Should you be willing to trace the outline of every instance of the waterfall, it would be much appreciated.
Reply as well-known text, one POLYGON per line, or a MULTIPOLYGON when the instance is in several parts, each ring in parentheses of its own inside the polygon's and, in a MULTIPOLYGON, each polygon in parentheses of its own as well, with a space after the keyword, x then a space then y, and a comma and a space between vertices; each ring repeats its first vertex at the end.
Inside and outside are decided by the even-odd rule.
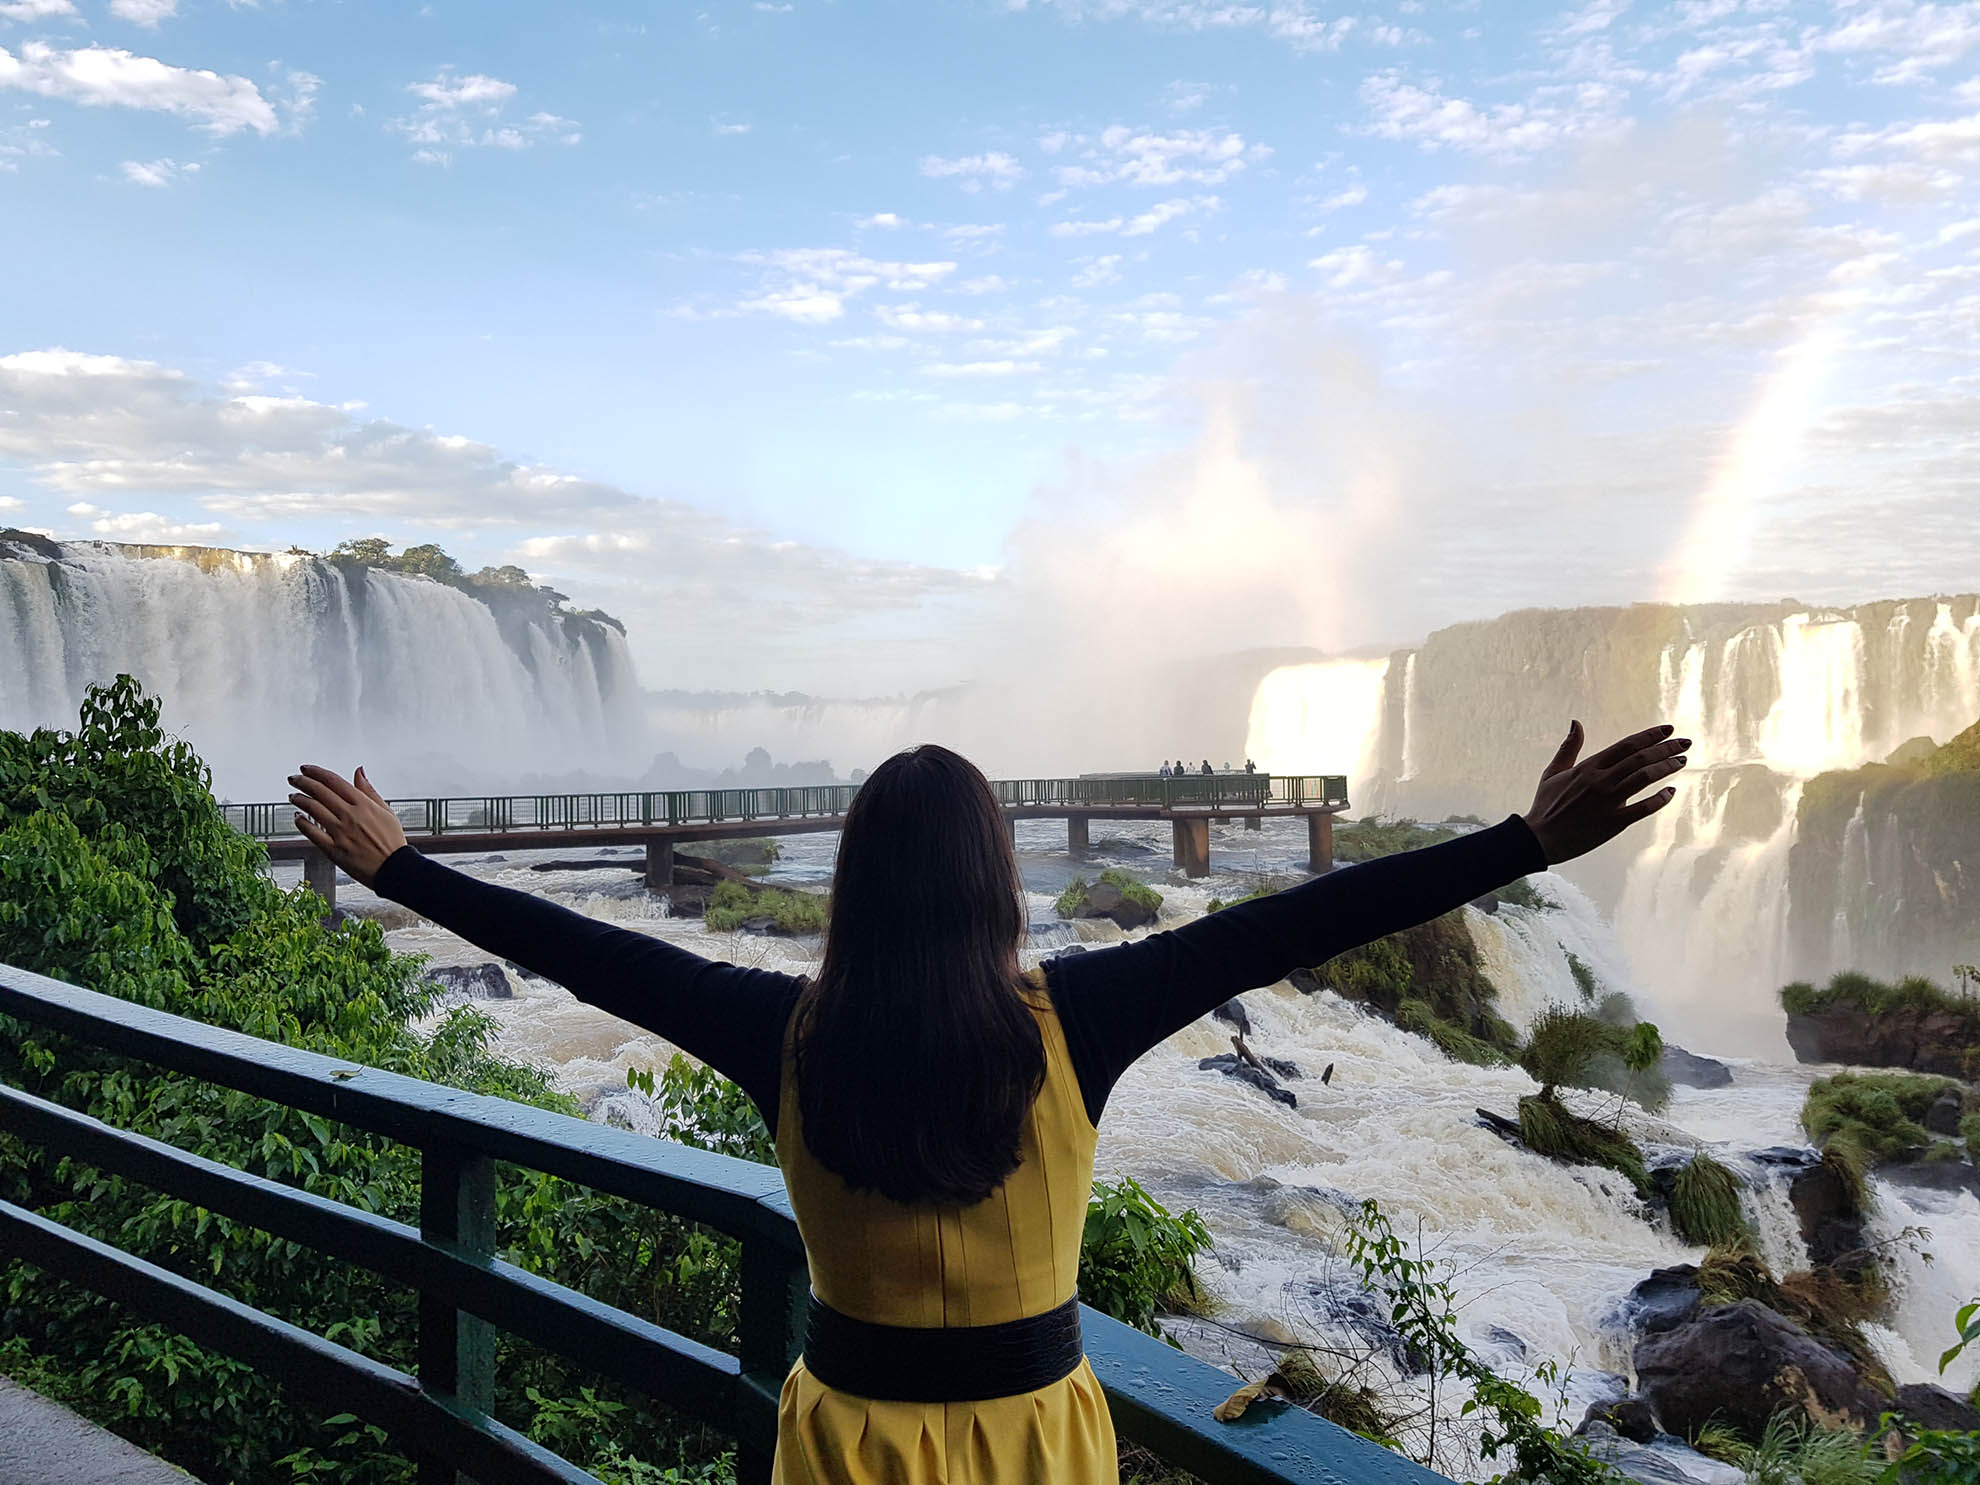
POLYGON ((345 567, 308 556, 76 543, 54 556, 8 547, 0 564, 0 728, 72 725, 85 687, 128 671, 164 700, 166 725, 189 736, 214 770, 216 790, 237 799, 278 799, 286 771, 307 758, 350 768, 362 761, 387 792, 474 791, 518 786, 527 773, 636 775, 650 754, 638 706, 639 686, 622 635, 609 625, 555 613, 534 594, 497 592, 487 600, 425 578, 345 567))
POLYGON ((1369 805, 1367 786, 1379 779, 1390 659, 1342 660, 1282 667, 1269 673, 1256 691, 1250 711, 1245 752, 1265 772, 1277 774, 1348 773, 1351 790, 1362 784, 1365 793, 1355 798, 1365 814, 1369 805))
MULTIPOLYGON (((1822 936, 1830 961, 1802 946, 1789 953, 1789 862, 1804 785, 1821 774, 1873 764, 1920 735, 1942 742, 1980 719, 1980 596, 1888 601, 1828 612, 1789 604, 1529 611, 1442 631, 1387 661, 1341 660, 1279 667, 1256 688, 1250 715, 1252 755, 1272 771, 1348 771, 1355 803, 1434 819, 1454 810, 1487 814, 1523 807, 1564 715, 1580 716, 1596 744, 1662 716, 1693 740, 1692 765, 1675 804, 1629 838, 1628 858, 1592 863, 1583 878, 1616 914, 1617 929, 1651 1010, 1685 1034, 1756 1052, 1779 1051, 1774 991, 1788 976, 1846 967, 1846 955, 1863 951, 1844 922, 1822 936)), ((1865 886, 1890 844, 1868 841, 1859 827, 1843 855, 1838 893, 1865 886)))

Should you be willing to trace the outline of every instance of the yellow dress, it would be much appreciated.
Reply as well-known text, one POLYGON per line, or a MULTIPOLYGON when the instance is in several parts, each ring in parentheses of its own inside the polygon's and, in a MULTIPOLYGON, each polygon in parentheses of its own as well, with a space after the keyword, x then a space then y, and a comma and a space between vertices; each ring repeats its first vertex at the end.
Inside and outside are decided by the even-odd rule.
MULTIPOLYGON (((859 1321, 901 1327, 998 1325, 1049 1311, 1073 1296, 1096 1141, 1069 1058, 1063 1030, 1036 972, 1027 995, 1042 1032, 1048 1070, 1021 1137, 1022 1163, 997 1192, 973 1206, 904 1206, 872 1192, 855 1192, 816 1162, 805 1147, 787 1036, 776 1148, 808 1255, 812 1289, 823 1303, 859 1321)), ((1105 1397, 1089 1364, 1037 1391, 979 1402, 933 1403, 866 1400, 827 1386, 811 1376, 800 1358, 781 1389, 774 1485, 1117 1485, 1115 1436, 1105 1397)))

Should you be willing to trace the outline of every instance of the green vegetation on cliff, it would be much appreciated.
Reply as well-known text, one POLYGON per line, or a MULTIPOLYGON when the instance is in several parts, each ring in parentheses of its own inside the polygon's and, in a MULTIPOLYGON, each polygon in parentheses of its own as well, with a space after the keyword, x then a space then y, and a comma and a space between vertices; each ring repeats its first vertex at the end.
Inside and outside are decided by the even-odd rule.
POLYGON ((1333 855, 1338 862, 1359 863, 1455 839, 1458 832, 1420 824, 1413 821, 1370 816, 1336 828, 1333 835, 1333 855))
POLYGON ((555 615, 600 623, 625 633, 623 622, 601 610, 567 610, 568 597, 546 586, 535 584, 525 570, 513 565, 485 567, 470 574, 436 543, 413 545, 394 555, 386 538, 372 537, 346 540, 325 556, 330 561, 355 567, 426 577, 469 593, 486 602, 508 596, 527 596, 555 615))
POLYGON ((1483 971, 1461 909, 1344 953, 1311 971, 1312 981, 1344 997, 1374 1007, 1404 1029, 1427 1036, 1455 1060, 1485 1065, 1507 1061, 1519 1048, 1519 1036, 1496 1010, 1496 991, 1483 971))
POLYGON ((1855 1010, 1874 1016, 1906 1010, 1943 1013, 1962 1025, 1975 1040, 1980 1040, 1980 999, 1955 995, 1924 976, 1908 976, 1889 983, 1852 970, 1835 974, 1821 989, 1807 982, 1790 983, 1779 992, 1780 1003, 1791 1014, 1808 1015, 1839 1007, 1855 1010))
MULTIPOLYGON (((1817 1080, 1808 1090, 1802 1115, 1804 1129, 1850 1184, 1860 1204, 1867 1204, 1866 1177, 1878 1164, 1915 1158, 1959 1158, 1961 1148, 1952 1141, 1937 1141, 1922 1123, 1936 1102, 1962 1085, 1950 1078, 1908 1072, 1844 1073, 1817 1080)), ((1960 1123, 1961 1134, 1971 1143, 1972 1114, 1960 1123)))

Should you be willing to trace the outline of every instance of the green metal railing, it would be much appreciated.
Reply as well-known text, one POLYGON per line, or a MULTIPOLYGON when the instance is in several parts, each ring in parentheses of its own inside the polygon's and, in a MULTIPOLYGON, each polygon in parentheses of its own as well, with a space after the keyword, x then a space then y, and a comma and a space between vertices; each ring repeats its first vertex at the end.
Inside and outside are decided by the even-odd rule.
MULTIPOLYGON (((389 801, 409 834, 419 836, 605 828, 680 827, 842 817, 857 790, 856 784, 779 788, 411 799, 389 801)), ((1225 773, 1169 777, 1134 775, 1000 781, 992 784, 1000 803, 1009 809, 1077 812, 1082 809, 1206 810, 1240 812, 1283 807, 1344 807, 1348 802, 1346 777, 1225 773)), ((265 840, 297 838, 291 804, 256 802, 222 806, 228 821, 246 834, 265 840)))
MULTIPOLYGON (((96 1293, 305 1394, 321 1413, 351 1412, 380 1426, 420 1465, 422 1481, 492 1485, 599 1485, 593 1476, 492 1418, 494 1329, 526 1339, 736 1437, 742 1485, 766 1482, 774 1449, 778 1390, 796 1354, 808 1283, 803 1251, 777 1170, 259 1040, 0 964, 0 1013, 163 1068, 417 1146, 422 1155, 421 1221, 417 1228, 215 1162, 0 1083, 0 1131, 407 1285, 419 1293, 418 1376, 409 1375, 12 1203, 0 1202, 0 1264, 16 1259, 96 1293), (495 1161, 537 1170, 719 1229, 742 1242, 739 1354, 712 1349, 502 1261, 494 1245, 495 1161)), ((1231 1425, 1214 1422, 1210 1410, 1232 1390, 1234 1378, 1090 1309, 1084 1310, 1085 1345, 1121 1433, 1214 1485, 1445 1485, 1441 1477, 1296 1407, 1262 1401, 1231 1425)))

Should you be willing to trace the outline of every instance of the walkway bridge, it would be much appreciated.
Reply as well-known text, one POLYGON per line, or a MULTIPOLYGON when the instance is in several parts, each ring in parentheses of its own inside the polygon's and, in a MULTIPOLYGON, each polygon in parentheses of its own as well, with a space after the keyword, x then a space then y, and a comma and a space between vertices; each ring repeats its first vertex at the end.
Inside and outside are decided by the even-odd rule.
MULTIPOLYGON (((552 848, 636 844, 645 847, 647 887, 661 890, 672 884, 674 848, 680 843, 839 830, 858 785, 779 788, 389 800, 413 844, 426 853, 477 853, 521 845, 552 848)), ((1069 853, 1085 857, 1092 820, 1171 821, 1176 868, 1194 878, 1209 872, 1209 824, 1238 818, 1254 829, 1267 817, 1298 817, 1307 820, 1310 871, 1331 870, 1333 817, 1348 808, 1346 776, 1290 776, 1227 772, 1168 777, 1128 774, 999 781, 992 784, 1008 821, 1063 818, 1067 823, 1069 853)), ((331 863, 295 830, 293 806, 285 802, 225 805, 230 823, 267 844, 272 859, 303 861, 307 882, 334 907, 336 872, 331 863)))
MULTIPOLYGON (((798 1350, 808 1287, 804 1253, 778 1170, 288 1047, 0 965, 0 1014, 130 1059, 393 1139, 421 1151, 423 1188, 417 1227, 194 1155, 0 1083, 0 1132, 408 1286, 419 1294, 416 1371, 401 1371, 208 1287, 192 1274, 160 1267, 21 1206, 0 1201, 0 1268, 17 1261, 113 1301, 131 1313, 260 1370, 327 1416, 347 1412, 378 1426, 419 1466, 421 1485, 600 1485, 595 1477, 492 1417, 496 1331, 542 1346, 736 1439, 740 1485, 765 1485, 774 1447, 777 1391, 798 1350), (671 1212, 741 1240, 739 1345, 736 1355, 714 1349, 511 1265, 496 1249, 496 1164, 550 1173, 640 1206, 671 1212)), ((1448 1485, 1402 1457, 1293 1406, 1265 1400, 1228 1425, 1211 1418, 1234 1378, 1088 1308, 1083 1315, 1086 1345, 1121 1434, 1212 1485, 1448 1485)), ((42 1442, 14 1430, 0 1456, 24 1461, 42 1442)), ((109 1471, 62 1475, 50 1469, 23 1480, 122 1479, 109 1471)), ((56 1419, 41 1457, 75 1445, 56 1419)))

